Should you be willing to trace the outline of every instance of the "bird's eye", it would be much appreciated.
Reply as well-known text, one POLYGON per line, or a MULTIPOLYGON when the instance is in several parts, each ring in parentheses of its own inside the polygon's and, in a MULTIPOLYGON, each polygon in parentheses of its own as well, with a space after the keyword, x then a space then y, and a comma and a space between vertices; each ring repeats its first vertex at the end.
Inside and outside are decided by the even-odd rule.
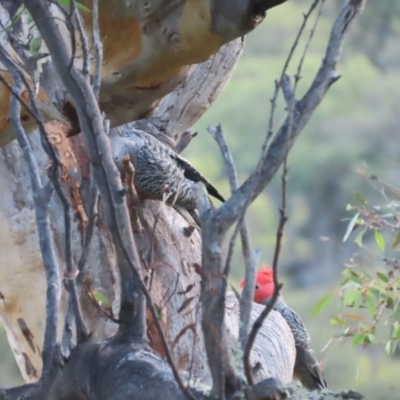
POLYGON ((258 288, 259 290, 259 285, 257 283, 255 286, 256 291, 258 288))

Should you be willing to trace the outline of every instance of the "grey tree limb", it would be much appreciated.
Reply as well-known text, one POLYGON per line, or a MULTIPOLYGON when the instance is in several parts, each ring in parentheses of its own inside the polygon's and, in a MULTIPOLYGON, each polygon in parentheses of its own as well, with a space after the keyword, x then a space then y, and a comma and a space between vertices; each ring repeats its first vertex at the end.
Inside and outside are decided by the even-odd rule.
MULTIPOLYGON (((259 257, 259 251, 251 249, 250 234, 248 225, 244 217, 240 229, 242 245, 242 252, 245 264, 245 283, 240 300, 240 310, 241 322, 239 334, 239 340, 242 352, 246 351, 245 350, 250 330, 250 320, 254 295, 254 285, 256 273, 256 267, 259 257)), ((232 154, 230 152, 223 134, 222 125, 215 127, 209 127, 208 130, 218 144, 226 166, 232 195, 238 189, 239 185, 237 174, 232 154)), ((228 258, 233 252, 233 245, 231 241, 226 262, 231 262, 228 258)))
MULTIPOLYGON (((242 218, 249 202, 253 201, 270 181, 286 157, 289 150, 329 88, 337 79, 335 72, 336 66, 339 59, 346 34, 357 16, 362 10, 365 0, 348 0, 344 5, 333 27, 324 59, 311 87, 304 97, 296 105, 275 136, 270 146, 266 148, 257 169, 231 197, 220 207, 216 210, 205 209, 204 190, 198 190, 198 197, 202 229, 202 278, 204 283, 202 288, 203 320, 203 330, 205 337, 207 353, 213 379, 213 394, 221 396, 222 388, 227 387, 235 388, 238 384, 237 376, 233 367, 226 344, 226 334, 223 328, 223 315, 220 310, 224 307, 227 280, 226 269, 222 269, 222 260, 221 247, 226 232, 238 218, 242 218), (225 371, 220 371, 221 363, 225 366, 225 371)), ((257 323, 260 324, 272 307, 272 301, 257 323)), ((247 348, 248 354, 251 347, 251 341, 249 340, 247 348)), ((251 380, 250 370, 246 377, 251 380)), ((272 131, 269 129, 266 140, 272 131)), ((257 328, 253 330, 254 338, 257 328)), ((317 6, 317 0, 312 6, 317 6)))
MULTIPOLYGON (((49 186, 43 186, 35 157, 20 121, 20 112, 21 106, 18 98, 13 95, 11 102, 10 119, 13 125, 17 135, 17 139, 29 168, 36 213, 36 221, 38 228, 41 250, 45 267, 47 282, 46 305, 46 314, 45 331, 43 343, 43 376, 49 375, 52 371, 56 348, 57 334, 58 307, 60 296, 60 280, 57 261, 52 240, 50 225, 47 208, 52 192, 49 186)), ((1 56, 3 62, 7 65, 13 76, 15 93, 19 96, 22 92, 24 86, 20 77, 15 68, 2 53, 1 56)))
POLYGON ((30 106, 7 84, 1 76, 0 79, 10 90, 24 108, 37 122, 41 138, 42 145, 49 158, 51 164, 48 170, 49 178, 62 205, 64 215, 65 231, 65 264, 66 270, 64 276, 66 286, 70 295, 69 300, 72 306, 68 308, 67 315, 65 319, 65 325, 66 335, 69 336, 72 320, 75 319, 76 333, 78 341, 85 339, 87 336, 87 330, 82 315, 75 283, 77 272, 73 264, 72 255, 72 238, 71 207, 63 191, 59 175, 62 168, 54 149, 50 142, 46 132, 45 127, 36 103, 34 94, 21 70, 12 59, 4 50, 1 50, 1 56, 4 63, 8 65, 19 77, 23 85, 23 89, 28 92, 30 106))
POLYGON ((101 68, 103 57, 103 47, 100 36, 99 17, 99 7, 98 0, 93 0, 92 6, 93 20, 92 24, 93 26, 92 31, 93 29, 93 37, 95 49, 95 63, 93 85, 93 91, 97 99, 99 96, 101 84, 101 68))
POLYGON ((241 186, 216 213, 215 217, 219 222, 221 229, 226 230, 235 222, 253 186, 254 190, 251 196, 251 202, 257 197, 270 181, 285 158, 286 150, 290 149, 333 83, 339 79, 336 73, 336 67, 340 57, 345 38, 350 28, 365 6, 366 0, 348 0, 343 6, 332 29, 325 55, 319 70, 310 88, 302 99, 298 101, 294 109, 291 132, 289 137, 289 116, 277 132, 268 150, 260 172, 251 174, 241 186))

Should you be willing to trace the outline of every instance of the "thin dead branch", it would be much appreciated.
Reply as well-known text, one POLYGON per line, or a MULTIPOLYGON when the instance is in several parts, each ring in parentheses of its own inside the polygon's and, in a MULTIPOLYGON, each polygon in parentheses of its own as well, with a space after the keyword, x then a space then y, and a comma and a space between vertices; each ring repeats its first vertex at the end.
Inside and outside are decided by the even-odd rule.
MULTIPOLYGON (((69 312, 73 313, 75 320, 77 341, 79 342, 87 337, 87 329, 83 320, 82 314, 76 288, 75 279, 77 275, 77 271, 74 267, 72 259, 72 230, 70 206, 69 202, 62 189, 59 174, 61 169, 61 165, 52 145, 49 140, 44 124, 39 112, 35 99, 34 94, 21 70, 3 49, 0 49, 2 59, 6 61, 7 65, 10 65, 18 76, 28 94, 29 98, 30 106, 22 100, 21 96, 16 97, 25 108, 33 117, 37 123, 41 137, 41 142, 43 147, 51 162, 51 165, 48 170, 48 175, 50 180, 61 203, 64 210, 65 236, 65 259, 66 271, 65 276, 67 277, 66 286, 70 296, 69 300, 73 306, 68 308, 69 312)), ((72 315, 67 315, 65 322, 66 335, 68 336, 71 330, 68 321, 72 321, 72 315)), ((14 90, 12 95, 16 95, 14 90)), ((5 81, 0 78, 4 84, 5 81)))
POLYGON ((85 231, 83 244, 81 256, 79 260, 77 265, 79 273, 78 278, 78 282, 82 282, 81 281, 83 277, 83 273, 87 260, 89 256, 92 239, 93 237, 96 220, 98 213, 97 207, 99 198, 99 195, 97 187, 94 181, 93 174, 91 170, 90 177, 90 183, 88 205, 88 223, 85 231))
MULTIPOLYGON (((76 0, 70 0, 70 15, 71 17, 75 16, 76 24, 78 29, 80 42, 81 42, 82 54, 83 63, 82 64, 82 74, 87 77, 89 77, 89 55, 88 42, 86 34, 84 30, 82 17, 78 9, 76 0)), ((71 20, 71 25, 73 24, 71 20)))
MULTIPOLYGON (((243 256, 245 263, 245 283, 240 300, 240 312, 241 324, 239 330, 239 342, 244 353, 250 329, 250 320, 254 295, 256 268, 260 252, 256 250, 252 250, 251 246, 249 229, 246 221, 244 217, 240 229, 243 256)), ((229 150, 223 134, 222 126, 219 125, 215 128, 209 126, 208 131, 216 141, 222 154, 227 169, 231 190, 231 194, 237 190, 239 185, 233 157, 229 150)), ((235 243, 235 239, 232 235, 229 245, 224 269, 225 273, 229 270, 233 253, 235 243)))
POLYGON ((43 363, 43 367, 42 376, 47 376, 52 372, 55 355, 57 338, 58 306, 60 295, 60 281, 58 265, 52 240, 50 224, 48 213, 48 204, 52 194, 52 190, 49 185, 44 187, 41 181, 39 169, 36 160, 25 133, 20 120, 20 111, 21 107, 19 98, 24 89, 23 83, 18 72, 15 68, 13 64, 8 62, 8 58, 4 56, 3 50, 1 54, 2 61, 13 76, 14 86, 14 92, 18 97, 12 96, 11 100, 10 115, 10 120, 15 130, 18 142, 21 148, 26 163, 27 163, 30 176, 35 206, 36 220, 40 241, 40 246, 44 263, 47 283, 46 304, 46 317, 45 330, 42 355, 43 363))
POLYGON ((95 67, 93 83, 93 90, 96 97, 98 100, 101 86, 101 71, 103 56, 103 47, 102 42, 100 37, 99 16, 99 7, 98 0, 93 0, 92 12, 93 26, 93 35, 95 55, 94 54, 95 60, 95 67))
POLYGON ((183 133, 178 142, 175 146, 174 149, 175 152, 179 154, 185 149, 187 148, 187 147, 191 142, 197 135, 198 133, 196 132, 192 133, 191 130, 188 130, 183 133))
POLYGON ((26 6, 34 19, 52 56, 54 66, 65 86, 69 88, 70 94, 77 111, 94 177, 105 207, 107 220, 110 230, 115 237, 117 246, 121 249, 116 252, 124 258, 117 261, 120 270, 122 286, 120 319, 122 322, 119 329, 129 331, 133 336, 144 337, 145 331, 145 324, 144 301, 139 310, 134 310, 134 292, 142 298, 140 281, 140 264, 129 221, 129 216, 126 203, 123 199, 123 189, 118 171, 110 154, 108 139, 106 135, 101 114, 92 89, 86 77, 72 65, 69 69, 70 56, 63 38, 54 20, 46 2, 42 0, 25 1, 26 6), (128 260, 134 260, 135 264, 133 270, 128 260))
POLYGON ((246 377, 250 386, 254 385, 250 363, 250 356, 252 347, 257 334, 263 323, 273 308, 276 302, 282 287, 278 280, 278 262, 282 244, 283 232, 285 224, 288 219, 286 215, 287 175, 288 171, 287 162, 287 153, 284 160, 282 176, 282 201, 280 211, 280 218, 276 236, 276 243, 275 247, 272 267, 273 271, 274 290, 270 301, 257 319, 252 328, 246 346, 243 357, 243 362, 246 377))
POLYGON ((217 210, 215 218, 222 222, 220 228, 225 232, 242 214, 242 207, 246 206, 248 197, 251 192, 250 201, 255 199, 272 179, 285 158, 286 150, 284 143, 288 143, 290 149, 306 124, 332 84, 337 81, 336 68, 346 36, 355 19, 361 12, 366 0, 348 0, 343 6, 333 26, 323 62, 310 88, 302 99, 297 102, 293 114, 293 125, 290 133, 289 128, 289 118, 287 117, 275 136, 267 151, 259 171, 252 173, 234 194, 228 199, 226 203, 217 210))
MULTIPOLYGON (((281 86, 282 79, 285 75, 299 42, 299 40, 304 30, 308 20, 320 0, 314 0, 308 12, 304 16, 303 23, 301 26, 283 67, 280 79, 275 82, 275 89, 273 97, 271 100, 271 108, 267 134, 262 146, 261 155, 255 171, 246 181, 249 183, 249 187, 247 191, 247 196, 244 200, 242 206, 239 210, 237 217, 237 223, 231 238, 232 248, 238 235, 247 209, 253 200, 257 197, 254 192, 256 188, 257 181, 261 179, 262 169, 263 165, 267 162, 267 157, 269 149, 269 143, 274 131, 274 122, 278 96, 281 86)), ((289 128, 291 128, 291 123, 289 123, 289 128)), ((291 129, 288 129, 289 133, 291 133, 291 129)), ((293 121, 291 117, 289 121, 293 121)))
POLYGON ((134 183, 135 175, 135 169, 132 163, 131 163, 129 154, 124 157, 122 161, 123 165, 123 172, 128 190, 127 197, 130 216, 132 227, 135 232, 141 232, 141 227, 138 213, 138 209, 140 205, 139 199, 136 190, 134 183))
POLYGON ((286 214, 287 179, 288 169, 287 163, 288 153, 290 148, 289 141, 292 135, 293 119, 294 110, 296 103, 296 91, 301 72, 302 66, 321 14, 322 4, 325 2, 322 0, 321 6, 303 53, 298 65, 295 77, 295 84, 293 88, 290 79, 286 74, 287 69, 294 51, 297 46, 303 31, 313 11, 320 1, 316 0, 312 4, 308 12, 303 15, 303 22, 287 59, 284 65, 279 82, 276 85, 276 90, 272 102, 272 109, 269 124, 269 129, 266 140, 268 142, 270 134, 272 136, 274 113, 277 98, 277 94, 281 88, 288 106, 288 132, 287 139, 283 145, 286 152, 283 162, 282 181, 282 196, 280 212, 280 217, 276 235, 276 241, 272 266, 273 272, 274 290, 270 301, 258 318, 252 328, 243 357, 244 368, 246 377, 250 385, 254 385, 250 363, 250 355, 253 344, 258 331, 274 306, 276 302, 282 287, 278 280, 278 262, 282 244, 283 232, 285 224, 288 218, 286 214))
MULTIPOLYGON (((227 276, 221 270, 222 261, 221 248, 224 237, 228 229, 237 221, 234 234, 238 234, 240 225, 248 205, 257 197, 270 181, 286 157, 289 150, 329 88, 337 80, 335 69, 340 56, 345 37, 356 16, 361 12, 363 1, 348 0, 344 5, 333 27, 325 57, 311 87, 305 96, 295 104, 292 115, 288 116, 268 147, 269 139, 273 132, 273 117, 271 117, 267 134, 263 147, 261 157, 256 170, 232 195, 225 204, 215 210, 210 210, 206 207, 204 191, 200 190, 196 193, 201 217, 202 235, 202 273, 203 283, 201 299, 203 307, 203 329, 209 362, 213 379, 213 386, 212 393, 216 396, 223 396, 238 385, 237 378, 224 341, 223 321, 224 317, 221 312, 224 306, 227 276), (225 366, 225 371, 220 371, 221 363, 225 366)), ((250 335, 246 350, 248 354, 258 328, 263 323, 261 318, 255 325, 250 335)), ((281 78, 277 85, 276 92, 280 87, 280 81, 285 75, 287 67, 294 51, 293 47, 285 64, 281 78)), ((303 24, 299 32, 299 37, 309 16, 320 1, 315 1, 304 19, 303 24)), ((247 379, 252 383, 251 373, 247 362, 247 379)), ((270 312, 273 302, 263 312, 263 318, 270 312)), ((271 111, 271 116, 273 116, 276 102, 272 100, 271 111)), ((297 46, 298 38, 296 38, 294 46, 297 46)), ((277 236, 281 235, 279 228, 277 236)))

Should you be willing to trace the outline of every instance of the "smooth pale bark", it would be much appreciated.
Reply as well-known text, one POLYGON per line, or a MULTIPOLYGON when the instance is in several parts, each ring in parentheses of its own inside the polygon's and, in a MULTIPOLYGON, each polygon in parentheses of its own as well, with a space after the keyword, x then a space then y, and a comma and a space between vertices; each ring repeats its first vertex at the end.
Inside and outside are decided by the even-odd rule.
MULTIPOLYGON (((293 377, 293 371, 296 352, 293 335, 289 327, 286 322, 280 314, 272 310, 264 322, 255 340, 250 357, 250 361, 253 373, 255 383, 259 382, 266 378, 278 378, 283 383, 288 383, 292 381, 293 377)), ((236 296, 232 293, 227 293, 226 300, 226 309, 225 313, 228 341, 233 353, 240 355, 240 344, 238 340, 240 323, 239 306, 236 296)), ((264 307, 253 302, 252 314, 250 320, 251 326, 260 314, 264 307)), ((237 357, 236 360, 240 369, 242 364, 241 357, 237 357)))
MULTIPOLYGON (((101 1, 99 3, 99 24, 104 53, 101 75, 100 108, 106 112, 112 126, 116 126, 147 117, 153 112, 160 100, 176 89, 179 85, 190 73, 193 65, 207 60, 225 44, 236 38, 240 38, 258 25, 264 19, 264 11, 286 0, 264 0, 260 9, 254 9, 255 0, 236 0, 232 2, 217 0, 193 0, 189 1, 171 0, 160 2, 156 0, 132 2, 121 0, 101 1)), ((70 124, 72 131, 79 131, 76 113, 69 103, 70 99, 65 89, 55 77, 54 71, 50 63, 49 56, 38 59, 36 71, 40 78, 37 95, 42 116, 47 120, 55 119, 61 122, 70 124)), ((0 45, 4 46, 16 61, 25 67, 26 77, 33 87, 34 75, 31 62, 26 60, 33 57, 29 51, 28 34, 38 35, 35 28, 28 29, 27 15, 23 14, 21 22, 20 40, 28 43, 27 50, 20 50, 20 55, 9 46, 7 32, 0 33, 0 45)), ((11 126, 7 118, 10 101, 9 91, 0 84, 0 145, 7 143, 15 137, 11 126)), ((81 12, 84 20, 84 29, 88 39, 89 59, 89 70, 92 77, 95 70, 95 49, 92 37, 92 11, 81 12)), ((51 5, 52 12, 59 22, 59 27, 72 53, 70 34, 64 22, 65 17, 56 6, 51 5)), ((75 34, 75 64, 81 68, 83 62, 83 48, 77 28, 75 34)), ((0 19, 5 27, 10 25, 9 11, 11 7, 6 4, 0 6, 0 19)), ((23 123, 26 130, 30 132, 36 127, 31 116, 23 110, 23 123)), ((44 54, 48 53, 43 40, 37 53, 44 54)), ((80 2, 90 10, 92 7, 92 0, 83 0, 80 2)), ((5 77, 10 83, 11 77, 5 72, 5 77)))

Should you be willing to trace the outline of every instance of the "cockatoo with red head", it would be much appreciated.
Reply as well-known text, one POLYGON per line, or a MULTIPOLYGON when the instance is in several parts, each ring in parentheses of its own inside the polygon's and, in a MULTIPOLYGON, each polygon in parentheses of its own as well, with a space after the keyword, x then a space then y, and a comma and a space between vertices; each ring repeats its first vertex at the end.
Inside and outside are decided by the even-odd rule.
MULTIPOLYGON (((324 375, 320 367, 316 356, 311 344, 311 339, 303 323, 297 313, 288 306, 280 293, 273 307, 275 311, 279 312, 286 321, 292 332, 294 337, 296 350, 296 359, 294 369, 294 378, 300 380, 303 386, 310 390, 318 389, 322 389, 327 387, 324 375)), ((274 291, 273 269, 269 266, 265 265, 256 273, 254 300, 257 303, 267 305, 271 299, 274 291)), ((239 287, 243 288, 246 280, 242 280, 239 287)))

